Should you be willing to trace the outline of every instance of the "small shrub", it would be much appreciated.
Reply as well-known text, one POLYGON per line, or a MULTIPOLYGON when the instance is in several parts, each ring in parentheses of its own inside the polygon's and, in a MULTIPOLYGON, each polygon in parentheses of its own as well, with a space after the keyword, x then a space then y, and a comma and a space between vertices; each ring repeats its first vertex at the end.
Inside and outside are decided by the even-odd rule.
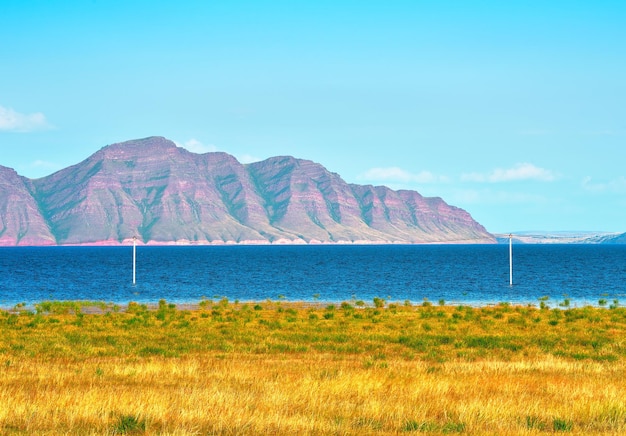
POLYGON ((143 311, 143 309, 142 305, 140 305, 136 302, 132 301, 128 303, 126 310, 128 313, 132 313, 136 314, 139 313, 143 311))
POLYGON ((113 434, 134 434, 145 433, 146 429, 146 421, 135 416, 131 415, 121 415, 118 420, 113 429, 113 434))
POLYGON ((341 305, 341 309, 345 310, 349 310, 348 311, 353 309, 353 306, 346 302, 342 302, 341 305))
POLYGON ((377 297, 374 297, 373 300, 374 306, 377 308, 383 308, 385 305, 385 300, 381 298, 377 297))
POLYGON ((573 422, 564 420, 563 419, 555 418, 553 421, 553 430, 556 432, 571 432, 573 428, 573 422))

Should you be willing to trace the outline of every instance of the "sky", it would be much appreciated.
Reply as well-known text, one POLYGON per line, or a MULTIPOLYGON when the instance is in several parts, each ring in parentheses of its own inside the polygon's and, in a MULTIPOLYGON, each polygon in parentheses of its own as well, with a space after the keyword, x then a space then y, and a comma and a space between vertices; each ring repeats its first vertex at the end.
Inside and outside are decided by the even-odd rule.
POLYGON ((283 154, 318 162, 350 183, 384 185, 394 189, 411 189, 465 209, 491 232, 540 231, 626 231, 626 1, 432 1, 426 0, 362 1, 160 1, 104 0, 61 1, 0 0, 0 164, 30 178, 42 177, 83 160, 107 144, 161 135, 194 152, 224 151, 247 163, 283 154))

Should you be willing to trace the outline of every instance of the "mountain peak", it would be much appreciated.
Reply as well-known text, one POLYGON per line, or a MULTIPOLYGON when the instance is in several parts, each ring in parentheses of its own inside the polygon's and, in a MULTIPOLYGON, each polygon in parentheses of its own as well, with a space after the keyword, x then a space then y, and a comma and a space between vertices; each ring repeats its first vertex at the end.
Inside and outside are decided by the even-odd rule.
POLYGON ((124 157, 139 154, 154 153, 156 154, 171 151, 179 149, 174 142, 158 135, 150 137, 111 144, 106 146, 100 150, 106 157, 124 157))

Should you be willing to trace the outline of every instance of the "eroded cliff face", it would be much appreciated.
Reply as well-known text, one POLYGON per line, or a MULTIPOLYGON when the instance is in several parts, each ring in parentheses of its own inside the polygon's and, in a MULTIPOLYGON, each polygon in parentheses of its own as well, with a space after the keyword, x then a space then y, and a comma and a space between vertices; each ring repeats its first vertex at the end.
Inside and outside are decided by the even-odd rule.
POLYGON ((19 177, 14 171, 0 167, 0 236, 1 245, 96 244, 119 244, 136 236, 145 243, 289 243, 341 242, 384 243, 464 242, 490 243, 496 240, 465 211, 448 205, 439 198, 425 198, 415 191, 394 191, 384 187, 350 185, 317 163, 290 157, 277 157, 245 166, 226 153, 193 154, 160 137, 152 137, 107 146, 82 162, 41 179, 30 180, 19 177))
POLYGON ((31 192, 31 182, 27 179, 21 177, 12 169, 0 166, 0 245, 54 245, 56 241, 46 221, 42 215, 39 206, 31 192))

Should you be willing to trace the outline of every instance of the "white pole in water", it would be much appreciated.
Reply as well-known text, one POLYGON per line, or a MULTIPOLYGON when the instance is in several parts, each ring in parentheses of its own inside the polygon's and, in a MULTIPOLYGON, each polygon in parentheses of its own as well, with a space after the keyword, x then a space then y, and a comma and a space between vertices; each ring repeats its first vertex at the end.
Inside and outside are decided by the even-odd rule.
POLYGON ((509 248, 510 272, 510 286, 514 285, 513 284, 513 269, 512 250, 512 234, 510 234, 509 237, 509 248))
POLYGON ((136 283, 136 236, 133 236, 133 285, 137 284, 136 283))

